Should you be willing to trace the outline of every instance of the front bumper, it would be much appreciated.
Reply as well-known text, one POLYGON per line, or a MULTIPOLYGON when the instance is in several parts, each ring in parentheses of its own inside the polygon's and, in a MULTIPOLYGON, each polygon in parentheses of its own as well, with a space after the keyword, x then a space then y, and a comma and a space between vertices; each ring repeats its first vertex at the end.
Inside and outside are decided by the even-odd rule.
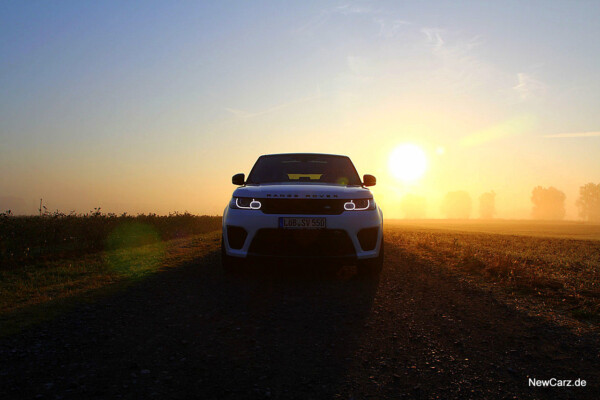
POLYGON ((380 209, 365 211, 346 211, 338 215, 306 215, 284 214, 266 214, 258 210, 241 210, 228 207, 224 210, 223 225, 223 233, 226 255, 243 258, 263 257, 290 258, 330 258, 346 260, 355 259, 361 260, 378 257, 381 245, 382 235, 382 214, 380 209), (288 230, 279 228, 279 217, 310 217, 320 218, 325 217, 327 229, 323 230, 288 230), (363 250, 365 233, 369 233, 368 228, 374 228, 371 232, 376 232, 376 246, 363 250), (236 234, 229 237, 227 232, 235 232, 236 228, 243 228, 245 235, 236 234), (362 241, 363 247, 358 235, 361 231, 362 241))

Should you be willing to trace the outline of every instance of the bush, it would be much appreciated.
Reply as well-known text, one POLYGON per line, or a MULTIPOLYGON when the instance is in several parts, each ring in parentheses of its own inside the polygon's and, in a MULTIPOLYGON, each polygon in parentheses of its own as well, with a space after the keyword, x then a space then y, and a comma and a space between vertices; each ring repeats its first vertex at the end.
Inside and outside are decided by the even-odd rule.
POLYGON ((164 216, 153 214, 140 214, 136 216, 108 214, 101 214, 98 208, 88 214, 66 214, 58 212, 41 216, 13 216, 4 212, 0 217, 0 268, 7 268, 86 254, 104 250, 117 238, 125 246, 135 246, 158 240, 168 240, 221 229, 221 216, 198 216, 187 213, 174 213, 164 216))

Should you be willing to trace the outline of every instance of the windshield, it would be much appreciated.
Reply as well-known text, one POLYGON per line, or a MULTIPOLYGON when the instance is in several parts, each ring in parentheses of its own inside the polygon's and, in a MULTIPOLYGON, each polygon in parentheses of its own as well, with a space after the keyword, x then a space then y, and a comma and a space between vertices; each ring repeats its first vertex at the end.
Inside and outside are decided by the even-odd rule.
POLYGON ((312 154, 287 154, 283 155, 277 155, 261 156, 257 161, 249 175, 246 183, 251 184, 276 183, 322 183, 346 185, 361 185, 361 181, 352 163, 348 157, 340 156, 312 154))

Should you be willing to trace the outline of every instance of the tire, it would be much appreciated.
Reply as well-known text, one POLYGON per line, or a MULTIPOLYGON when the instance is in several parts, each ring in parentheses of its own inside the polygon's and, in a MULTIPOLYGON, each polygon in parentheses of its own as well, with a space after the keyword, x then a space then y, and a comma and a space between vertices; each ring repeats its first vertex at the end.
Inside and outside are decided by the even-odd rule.
POLYGON ((357 266, 358 274, 362 276, 376 276, 380 274, 383 268, 384 256, 384 242, 382 237, 381 245, 379 255, 375 258, 359 261, 357 266))
POLYGON ((234 273, 239 271, 240 267, 240 262, 234 257, 227 255, 225 249, 224 238, 222 235, 221 242, 221 264, 222 268, 225 273, 234 273))

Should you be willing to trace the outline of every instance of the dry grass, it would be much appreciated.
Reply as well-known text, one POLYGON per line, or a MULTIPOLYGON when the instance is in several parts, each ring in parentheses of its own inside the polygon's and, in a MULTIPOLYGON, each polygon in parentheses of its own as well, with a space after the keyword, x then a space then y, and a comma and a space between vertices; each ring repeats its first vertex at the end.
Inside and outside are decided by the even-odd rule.
POLYGON ((0 269, 21 268, 26 265, 39 264, 44 265, 49 262, 69 258, 78 258, 91 253, 125 247, 135 247, 217 230, 221 228, 221 216, 198 216, 187 213, 175 213, 165 216, 153 214, 127 215, 101 214, 98 208, 94 213, 80 215, 72 214, 66 215, 59 212, 34 217, 14 216, 0 213, 0 269))
MULTIPOLYGON (((386 221, 386 241, 399 247, 407 257, 417 258, 501 295, 532 312, 550 315, 562 315, 595 325, 600 322, 600 241, 563 238, 566 236, 579 237, 583 234, 594 236, 598 226, 527 223, 523 224, 502 222, 494 224, 446 222, 440 223, 399 224, 386 221), (525 230, 533 232, 530 236, 512 234, 525 230)), ((42 260, 30 265, 22 265, 17 268, 0 269, 0 336, 20 329, 38 321, 50 318, 78 302, 120 287, 164 268, 175 267, 216 250, 220 239, 219 231, 165 241, 158 237, 150 237, 149 243, 141 245, 136 240, 149 238, 146 230, 117 231, 110 237, 118 239, 101 242, 109 249, 66 258, 42 260), (130 243, 128 238, 136 239, 130 243)))
MULTIPOLYGON (((568 236, 568 232, 557 232, 557 226, 548 224, 548 231, 534 236, 512 235, 509 228, 515 228, 515 224, 505 226, 505 234, 466 232, 464 222, 454 227, 459 230, 451 230, 451 225, 446 222, 442 229, 435 225, 386 224, 387 239, 401 247, 407 254, 456 274, 467 277, 470 281, 516 300, 522 306, 528 302, 530 311, 558 313, 592 324, 600 323, 600 241, 545 237, 552 235, 568 236)), ((539 232, 542 225, 537 224, 535 229, 539 232)), ((499 230, 497 225, 487 229, 499 230)), ((516 226, 517 230, 530 229, 516 226)), ((586 226, 589 234, 593 230, 586 226)))
POLYGON ((438 220, 433 219, 427 220, 386 220, 387 226, 397 226, 415 228, 421 228, 447 230, 467 232, 489 233, 542 237, 546 237, 589 240, 600 240, 600 224, 572 221, 544 221, 522 220, 482 220, 478 219, 470 220, 446 220, 442 219, 438 220))
POLYGON ((0 336, 12 333, 32 324, 51 318, 65 311, 78 302, 92 300, 97 296, 131 283, 157 271, 179 266, 194 259, 199 258, 216 249, 220 240, 220 232, 213 232, 164 242, 159 242, 136 247, 129 247, 90 254, 80 258, 51 261, 41 264, 5 270, 0 270, 0 336))

